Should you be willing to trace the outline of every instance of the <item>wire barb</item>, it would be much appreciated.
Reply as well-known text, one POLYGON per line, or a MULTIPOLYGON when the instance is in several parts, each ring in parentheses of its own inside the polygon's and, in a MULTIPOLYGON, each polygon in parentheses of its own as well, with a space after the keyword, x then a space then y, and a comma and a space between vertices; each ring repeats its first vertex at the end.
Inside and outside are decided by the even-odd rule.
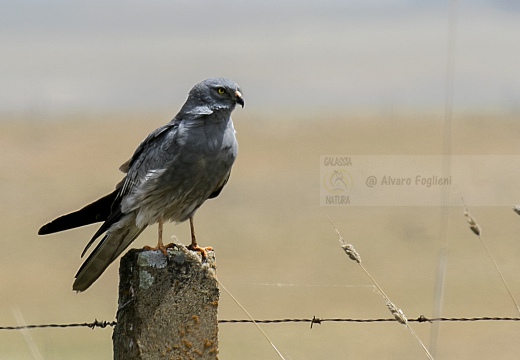
POLYGON ((310 328, 311 329, 313 328, 313 324, 321 324, 322 320, 320 318, 316 318, 314 315, 311 321, 310 328))

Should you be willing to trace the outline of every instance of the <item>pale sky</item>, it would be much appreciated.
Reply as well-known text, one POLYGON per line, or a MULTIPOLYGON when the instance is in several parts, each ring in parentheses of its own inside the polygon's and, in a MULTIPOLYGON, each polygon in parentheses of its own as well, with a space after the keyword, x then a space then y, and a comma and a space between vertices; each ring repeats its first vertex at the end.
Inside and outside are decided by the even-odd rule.
MULTIPOLYGON (((228 77, 240 84, 251 109, 343 109, 356 108, 435 109, 444 107, 450 2, 411 1, 350 1, 346 0, 328 1, 176 1, 166 0, 142 1, 0 1, 0 76, 1 82, 0 113, 12 112, 121 111, 132 110, 171 109, 175 114, 193 84, 212 76, 228 77)), ((516 111, 520 110, 520 2, 516 0, 488 1, 457 1, 454 63, 454 105, 456 109, 489 108, 516 111)))

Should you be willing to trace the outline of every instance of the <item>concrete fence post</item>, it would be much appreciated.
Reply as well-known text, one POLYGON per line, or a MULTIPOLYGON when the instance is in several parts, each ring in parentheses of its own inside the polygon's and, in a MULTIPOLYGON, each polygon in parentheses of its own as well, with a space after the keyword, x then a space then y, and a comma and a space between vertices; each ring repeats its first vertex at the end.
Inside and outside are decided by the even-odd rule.
POLYGON ((130 250, 121 260, 120 267, 119 304, 116 325, 113 336, 114 360, 150 360, 167 359, 180 360, 189 359, 218 360, 218 332, 217 311, 219 296, 218 285, 215 276, 216 269, 214 251, 209 251, 207 261, 201 262, 201 256, 188 250, 181 244, 172 249, 168 249, 168 258, 161 251, 130 250))

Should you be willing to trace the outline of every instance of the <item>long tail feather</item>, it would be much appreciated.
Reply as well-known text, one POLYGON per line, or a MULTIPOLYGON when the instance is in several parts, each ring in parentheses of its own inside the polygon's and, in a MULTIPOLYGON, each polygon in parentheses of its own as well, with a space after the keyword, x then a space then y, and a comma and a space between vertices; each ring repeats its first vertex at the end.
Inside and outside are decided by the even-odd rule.
POLYGON ((74 212, 61 216, 44 225, 39 229, 38 234, 43 235, 54 233, 90 224, 107 220, 112 211, 112 206, 117 194, 118 190, 115 191, 74 212))
POLYGON ((81 266, 76 275, 72 290, 79 291, 83 291, 90 287, 101 275, 104 271, 140 234, 146 227, 142 228, 138 228, 135 224, 135 219, 131 216, 127 216, 118 223, 116 229, 110 229, 105 236, 81 266))

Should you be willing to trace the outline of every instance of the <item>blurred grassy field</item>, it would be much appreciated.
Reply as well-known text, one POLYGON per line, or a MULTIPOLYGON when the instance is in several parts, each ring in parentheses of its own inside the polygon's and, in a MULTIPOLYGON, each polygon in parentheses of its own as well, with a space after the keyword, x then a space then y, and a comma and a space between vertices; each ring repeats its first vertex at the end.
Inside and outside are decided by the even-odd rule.
MULTIPOLYGON (((354 244, 366 266, 392 300, 410 318, 432 315, 435 293, 435 274, 444 231, 449 235, 443 315, 457 317, 488 316, 519 316, 477 238, 469 230, 461 208, 413 207, 319 207, 319 157, 328 154, 362 155, 441 154, 443 141, 442 115, 323 115, 318 121, 310 118, 259 116, 238 112, 234 115, 240 149, 230 182, 219 198, 207 202, 195 216, 200 245, 216 248, 219 278, 255 318, 389 317, 383 298, 374 291, 364 273, 343 254, 327 216, 331 218, 347 242, 354 244), (449 214, 448 229, 441 229, 443 215, 449 214)), ((117 306, 117 262, 87 292, 76 295, 71 289, 74 275, 81 263, 80 254, 95 228, 91 227, 40 238, 35 234, 41 224, 109 192, 122 177, 117 170, 149 132, 168 120, 167 114, 139 116, 98 116, 37 120, 6 119, 0 123, 0 222, 2 231, 0 259, 0 326, 17 325, 12 310, 18 308, 28 324, 64 323, 114 319, 117 306)), ((326 323, 309 328, 309 324, 262 325, 265 331, 287 359, 418 359, 427 357, 405 328, 395 323, 356 324, 352 323, 326 323)), ((520 351, 519 324, 510 322, 441 323, 436 359, 517 359, 520 351)), ((519 155, 520 116, 508 115, 455 116, 452 132, 452 153, 473 154, 519 155)), ((516 298, 520 299, 519 241, 520 219, 509 207, 480 207, 470 209, 481 225, 489 249, 495 257, 516 298)), ((37 329, 29 332, 44 359, 112 359, 111 329, 37 329)), ((220 329, 220 359, 277 359, 276 355, 255 327, 248 324, 221 324, 220 329)), ((0 359, 33 359, 29 346, 20 332, 0 331, 0 359)), ((221 319, 246 318, 227 295, 222 292, 219 313, 221 319)), ((174 235, 183 243, 189 243, 189 225, 166 225, 165 234, 174 235)), ((156 227, 144 232, 133 246, 153 245, 156 239, 156 227)), ((429 342, 431 324, 411 324, 426 346, 429 342)), ((511 206, 520 201, 520 194, 511 194, 511 206)))

